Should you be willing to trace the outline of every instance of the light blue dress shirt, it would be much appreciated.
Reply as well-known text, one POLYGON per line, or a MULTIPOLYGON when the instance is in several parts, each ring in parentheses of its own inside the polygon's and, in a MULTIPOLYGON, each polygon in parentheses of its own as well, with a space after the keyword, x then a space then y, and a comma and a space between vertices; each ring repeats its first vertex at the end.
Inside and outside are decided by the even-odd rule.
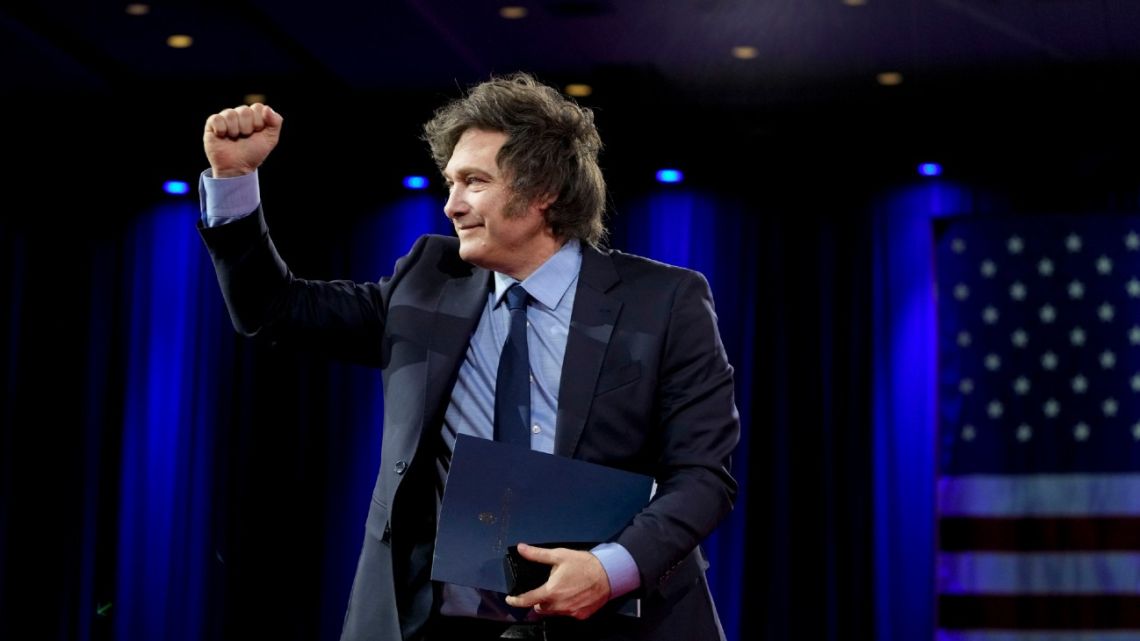
MULTIPOLYGON (((531 368, 531 448, 553 454, 558 401, 563 361, 582 258, 580 242, 573 238, 521 283, 533 299, 527 309, 528 327, 528 352, 531 368)), ((499 357, 509 330, 509 311, 503 300, 506 291, 515 281, 512 277, 495 272, 494 283, 460 369, 444 419, 443 438, 451 452, 458 434, 467 434, 489 439, 493 438, 494 397, 499 357)), ((217 226, 245 216, 256 210, 260 200, 257 172, 237 178, 214 179, 207 170, 201 175, 199 185, 203 221, 206 226, 217 226)), ((451 616, 473 616, 506 620, 516 618, 499 595, 449 584, 444 586, 442 613, 451 616)), ((625 548, 615 543, 604 543, 590 550, 604 566, 614 598, 640 587, 640 579, 635 562, 625 548)))

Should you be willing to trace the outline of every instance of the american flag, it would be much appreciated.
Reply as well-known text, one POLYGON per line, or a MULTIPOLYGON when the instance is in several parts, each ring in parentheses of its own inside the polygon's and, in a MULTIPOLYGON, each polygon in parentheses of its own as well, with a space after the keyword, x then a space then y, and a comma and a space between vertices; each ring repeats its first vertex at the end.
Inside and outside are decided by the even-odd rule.
POLYGON ((1140 640, 1140 216, 1077 216, 950 219, 940 224, 936 236, 939 362, 937 637, 940 641, 1140 640))

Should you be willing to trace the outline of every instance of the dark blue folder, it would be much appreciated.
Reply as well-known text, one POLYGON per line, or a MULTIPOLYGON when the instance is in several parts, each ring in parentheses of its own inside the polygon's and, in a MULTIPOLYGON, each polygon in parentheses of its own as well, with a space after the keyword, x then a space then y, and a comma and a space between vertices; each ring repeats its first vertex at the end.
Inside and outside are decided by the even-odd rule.
POLYGON ((458 435, 450 468, 439 520, 431 579, 504 593, 509 590, 503 560, 509 546, 522 542, 532 544, 561 541, 602 542, 612 540, 648 502, 653 481, 651 477, 466 435, 458 435))

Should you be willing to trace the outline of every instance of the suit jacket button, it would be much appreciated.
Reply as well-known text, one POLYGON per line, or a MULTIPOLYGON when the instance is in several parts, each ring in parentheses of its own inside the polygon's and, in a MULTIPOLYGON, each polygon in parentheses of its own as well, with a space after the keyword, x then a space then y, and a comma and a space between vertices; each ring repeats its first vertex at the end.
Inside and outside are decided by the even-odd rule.
POLYGON ((395 470, 396 474, 401 475, 405 472, 407 468, 407 463, 403 460, 399 460, 395 466, 395 470))

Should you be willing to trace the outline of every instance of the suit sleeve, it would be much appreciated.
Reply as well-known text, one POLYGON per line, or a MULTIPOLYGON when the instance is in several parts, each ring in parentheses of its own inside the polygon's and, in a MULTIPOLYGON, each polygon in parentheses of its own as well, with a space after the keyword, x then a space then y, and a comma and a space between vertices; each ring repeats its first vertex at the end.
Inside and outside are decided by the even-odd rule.
POLYGON ((357 283, 349 281, 313 281, 295 277, 277 251, 269 235, 261 208, 254 214, 219 227, 209 227, 199 224, 199 231, 212 259, 222 293, 234 327, 240 334, 257 338, 275 345, 296 346, 321 352, 333 358, 379 367, 384 358, 384 328, 391 292, 423 249, 425 239, 418 240, 410 253, 398 261, 394 275, 374 283, 357 283))
POLYGON ((734 400, 733 372, 720 339, 711 293, 704 278, 696 272, 686 272, 675 291, 663 349, 658 387, 659 401, 659 423, 655 431, 660 443, 656 473, 658 488, 651 502, 617 538, 636 560, 642 580, 643 591, 662 587, 685 558, 730 512, 738 487, 730 472, 730 457, 740 437, 739 417, 734 400))

